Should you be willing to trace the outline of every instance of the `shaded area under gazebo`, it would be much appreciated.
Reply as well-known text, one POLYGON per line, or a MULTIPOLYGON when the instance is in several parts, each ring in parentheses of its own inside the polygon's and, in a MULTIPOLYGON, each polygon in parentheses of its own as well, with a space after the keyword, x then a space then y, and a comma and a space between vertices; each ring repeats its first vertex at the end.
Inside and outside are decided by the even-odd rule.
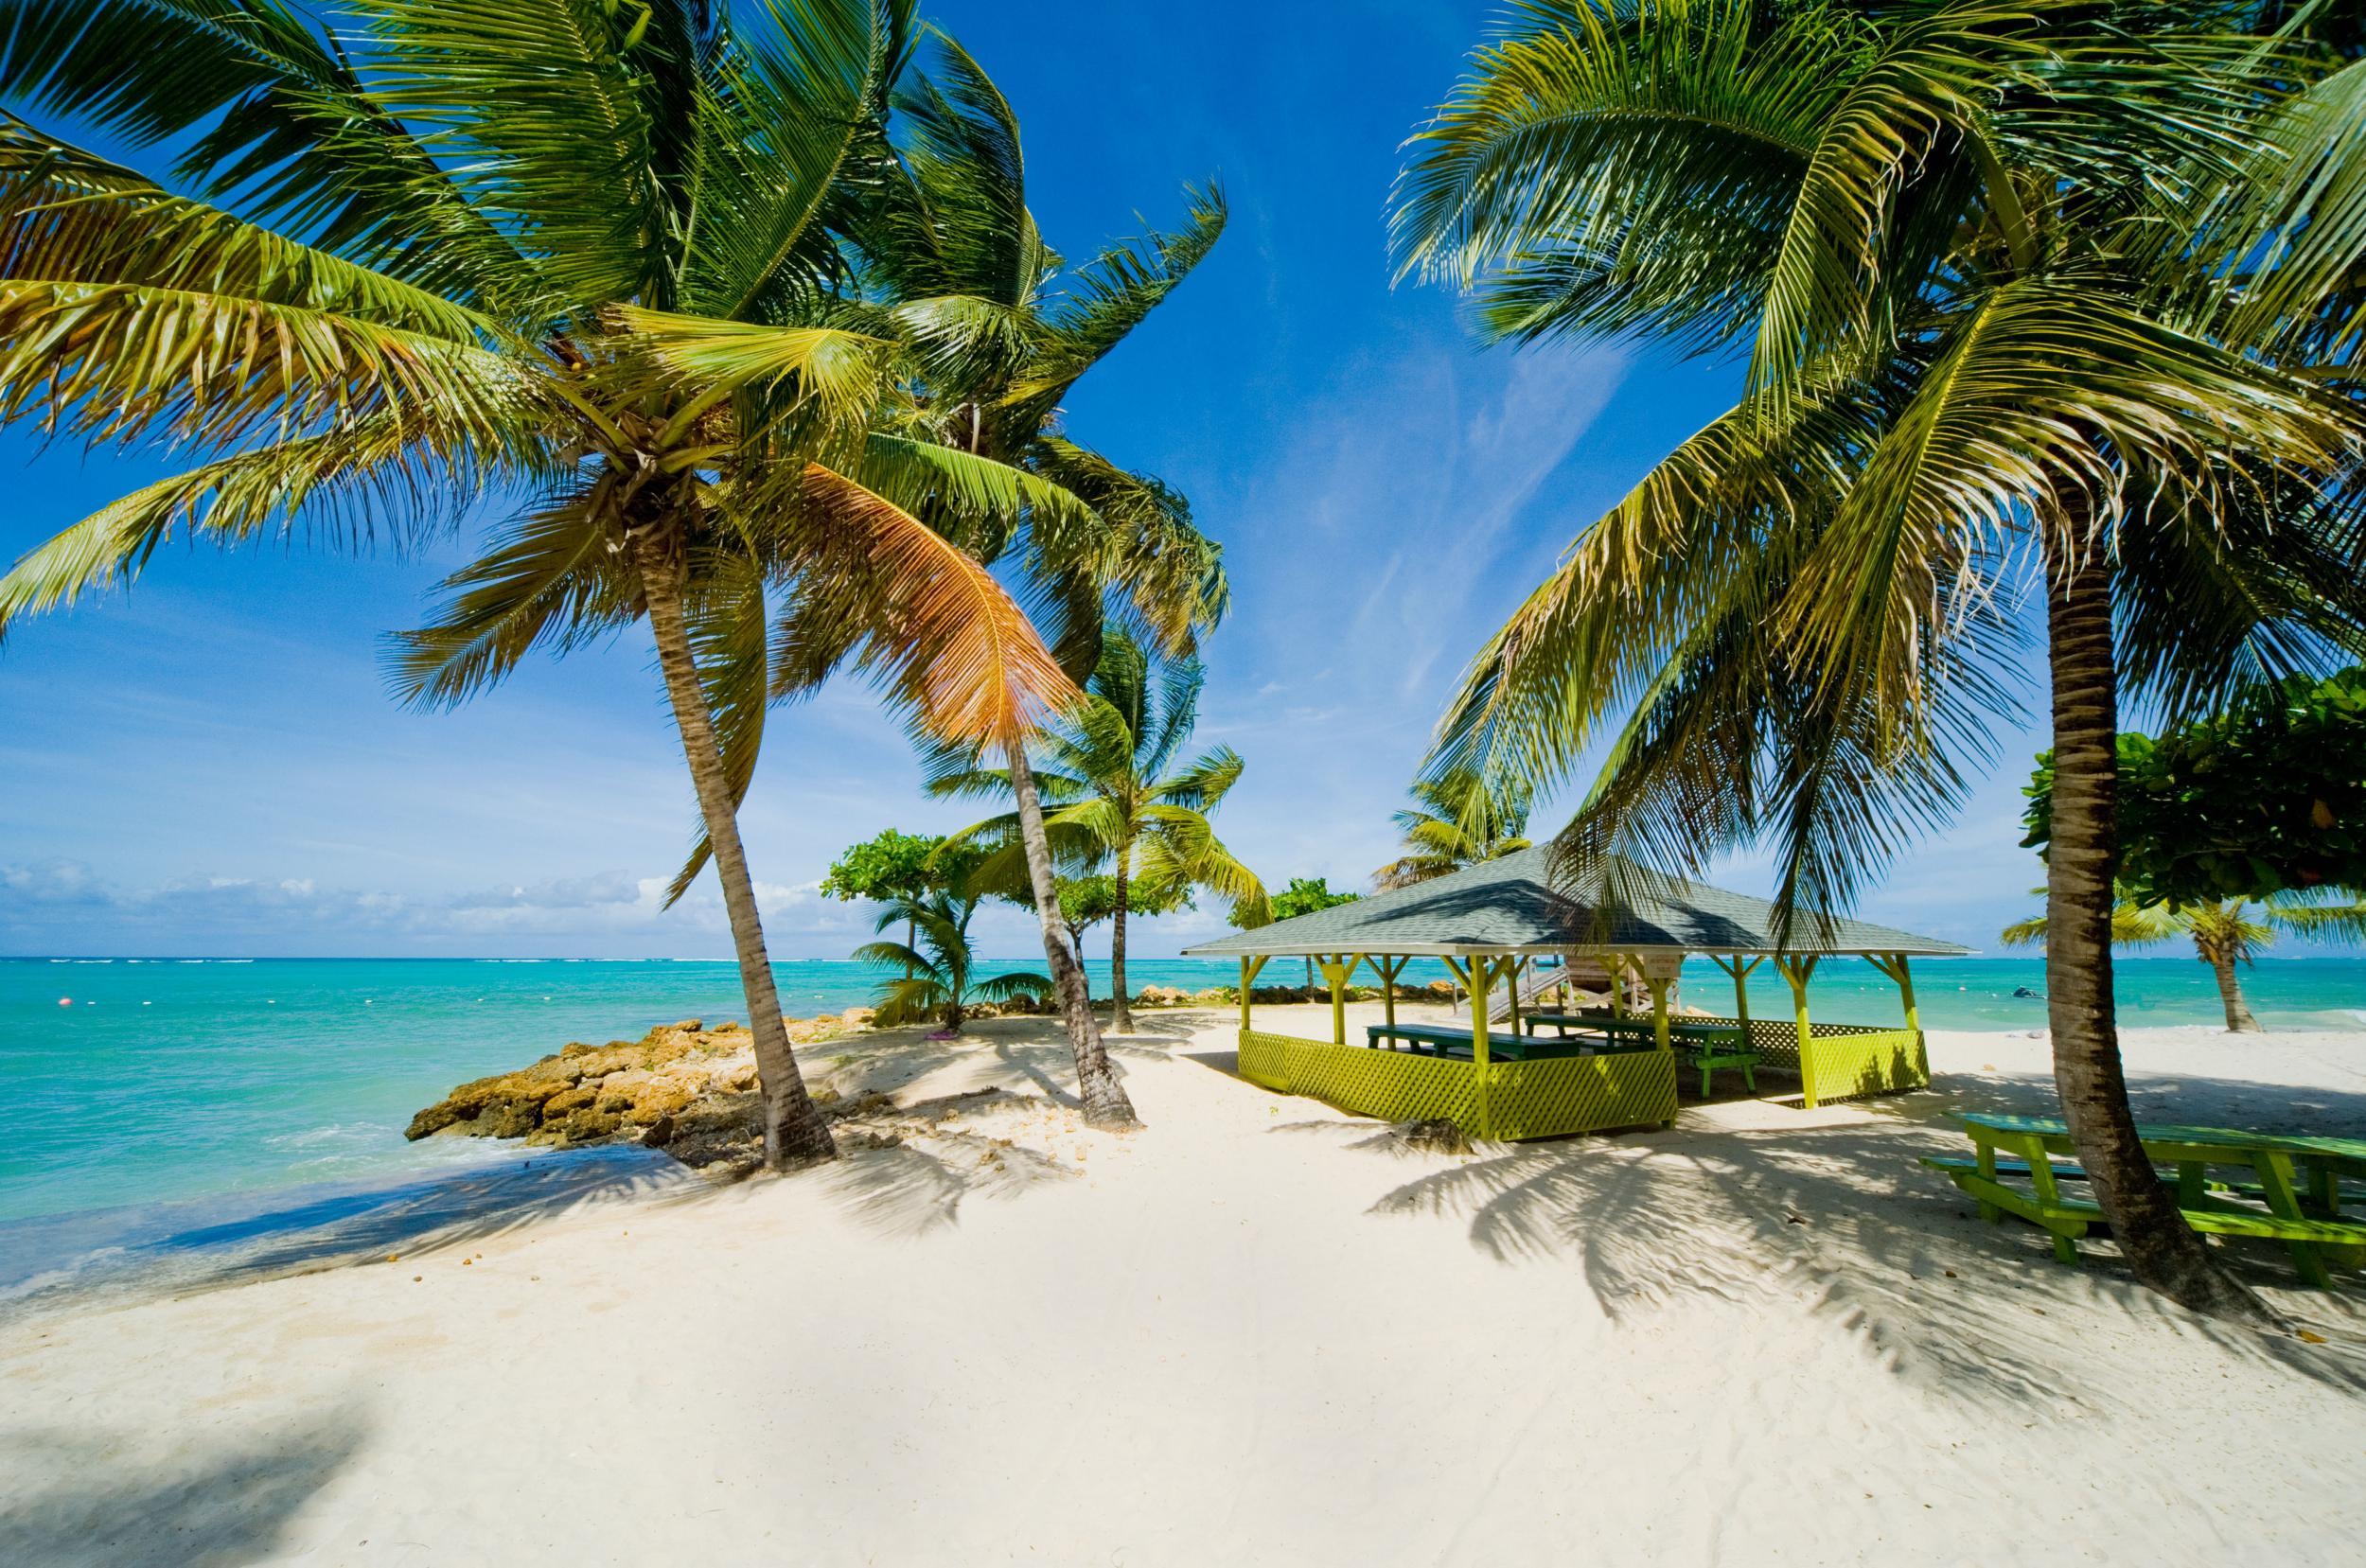
POLYGON ((1447 1119, 1475 1136, 1514 1140, 1671 1121, 1678 1106, 1679 1045, 1727 1041, 1755 1057, 1755 1070, 1797 1078, 1804 1104, 1925 1086, 1930 1073, 1908 960, 1968 954, 1959 945, 1864 922, 1840 919, 1776 942, 1774 905, 1704 884, 1621 866, 1616 898, 1590 905, 1553 886, 1544 846, 1425 882, 1185 949, 1188 956, 1237 956, 1241 962, 1240 1073, 1259 1084, 1390 1121, 1447 1119), (1310 957, 1325 976, 1332 1002, 1331 1040, 1257 1031, 1251 995, 1259 971, 1274 956, 1310 957), (1902 1027, 1813 1021, 1807 985, 1822 961, 1861 956, 1899 987, 1902 1027), (1469 1031, 1398 1025, 1395 981, 1413 958, 1439 959, 1470 996, 1469 1031), (1610 1008, 1522 1016, 1521 978, 1539 960, 1554 963, 1563 984, 1584 973, 1609 981, 1610 1008), (1694 953, 1710 958, 1734 979, 1735 1012, 1731 1016, 1673 1016, 1670 1000, 1683 959, 1694 953), (1363 1045, 1349 1042, 1345 993, 1365 965, 1377 977, 1387 1020, 1363 1045), (1752 1018, 1745 980, 1762 963, 1788 982, 1793 1004, 1790 1019, 1752 1018), (1620 1005, 1629 982, 1651 998, 1649 1014, 1620 1005), (1510 1006, 1498 1023, 1492 1001, 1508 991, 1510 1006), (1543 1024, 1562 1031, 1557 1037, 1524 1032, 1543 1024))

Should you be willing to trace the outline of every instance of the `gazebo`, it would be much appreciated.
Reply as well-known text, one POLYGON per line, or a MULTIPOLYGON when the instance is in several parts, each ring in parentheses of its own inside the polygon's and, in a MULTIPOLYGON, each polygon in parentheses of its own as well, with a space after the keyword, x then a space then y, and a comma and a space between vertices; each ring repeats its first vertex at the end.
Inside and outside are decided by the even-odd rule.
POLYGON ((1238 956, 1241 966, 1240 1073, 1255 1083, 1390 1121, 1445 1119, 1482 1137, 1520 1139, 1670 1122, 1678 1106, 1675 1040, 1722 1040, 1748 1050, 1757 1069, 1797 1077, 1804 1104, 1925 1086, 1930 1074, 1908 961, 1913 958, 1967 956, 1967 947, 1858 920, 1805 921, 1780 943, 1771 903, 1697 882, 1622 865, 1617 897, 1597 907, 1553 886, 1543 846, 1414 885, 1185 949, 1189 956, 1238 956), (1252 990, 1263 964, 1277 956, 1308 957, 1321 969, 1333 1002, 1330 1040, 1263 1032, 1254 1027, 1252 990), (1822 961, 1843 956, 1863 958, 1899 989, 1902 1027, 1811 1020, 1807 985, 1822 961), (1410 960, 1439 958, 1470 997, 1469 1031, 1398 1026, 1394 985, 1410 960), (1610 982, 1612 1008, 1583 1014, 1523 1013, 1523 976, 1541 960, 1559 961, 1537 988, 1588 975, 1610 982), (1671 1017, 1671 993, 1684 957, 1707 956, 1734 980, 1734 1013, 1721 1017, 1671 1017), (1387 1022, 1351 1044, 1345 1019, 1346 990, 1364 965, 1379 979, 1387 1022), (1790 985, 1791 1019, 1752 1018, 1744 982, 1764 962, 1790 985), (1651 997, 1649 1016, 1620 1005, 1629 987, 1651 997), (1525 1033, 1524 1025, 1561 1029, 1551 1039, 1525 1033))

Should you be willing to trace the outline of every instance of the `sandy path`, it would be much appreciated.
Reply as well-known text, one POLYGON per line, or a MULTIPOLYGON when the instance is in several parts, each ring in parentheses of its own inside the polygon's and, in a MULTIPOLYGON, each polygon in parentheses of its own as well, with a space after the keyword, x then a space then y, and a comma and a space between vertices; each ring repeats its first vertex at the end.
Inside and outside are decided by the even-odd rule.
MULTIPOLYGON (((860 1154, 829 1172, 665 1205, 610 1206, 387 1262, 21 1325, 0 1343, 0 1562, 768 1562, 771 1563, 1836 1562, 2336 1561, 2366 1559, 2366 1285, 2327 1296, 2292 1289, 2273 1251, 2245 1251, 2245 1271, 2331 1344, 2270 1340, 2198 1324, 2103 1267, 2058 1268, 2034 1230, 1986 1227, 1912 1155, 1947 1141, 1926 1119, 1951 1104, 2037 1104, 2043 1043, 1985 1034, 1933 1038, 1946 1093, 1811 1114, 1750 1102, 1689 1111, 1676 1131, 1457 1157, 1398 1154, 1363 1125, 1224 1076, 1225 1021, 1125 1058, 1149 1132, 1122 1141, 1081 1133, 1055 1102, 999 1102, 922 1144, 860 1154)), ((2307 1036, 2233 1046, 2213 1031, 2162 1031, 2130 1043, 2145 1113, 2366 1130, 2366 1037, 2307 1036)), ((1064 1053, 1032 1023, 1005 1021, 906 1095, 1059 1076, 1064 1053)))

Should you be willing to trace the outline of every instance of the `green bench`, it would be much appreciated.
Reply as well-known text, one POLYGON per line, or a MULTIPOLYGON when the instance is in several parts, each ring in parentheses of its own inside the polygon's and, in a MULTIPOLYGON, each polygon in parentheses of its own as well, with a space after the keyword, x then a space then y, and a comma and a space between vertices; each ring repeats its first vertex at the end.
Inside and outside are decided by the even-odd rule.
MULTIPOLYGON (((2226 1128, 2138 1127, 2144 1149, 2157 1166, 2169 1168, 2179 1207, 2194 1229, 2206 1234, 2248 1236, 2285 1242, 2303 1279, 2322 1289, 2331 1283, 2326 1256, 2352 1266, 2366 1259, 2366 1224, 2341 1218, 2342 1178, 2366 1177, 2366 1141, 2250 1133, 2226 1128), (2206 1173, 2212 1166, 2243 1168, 2253 1176, 2249 1182, 2213 1181, 2206 1173), (2231 1202, 2229 1193, 2255 1195, 2264 1208, 2231 1202)), ((1977 1201, 1982 1218, 1994 1224, 2010 1212, 2049 1232, 2057 1260, 2077 1262, 2076 1242, 2107 1223, 2099 1204, 2064 1195, 2062 1182, 2087 1178, 2076 1165, 2058 1164, 2050 1156, 2071 1151, 2067 1124, 2056 1119, 1968 1115, 1957 1117, 1975 1149, 1974 1158, 1926 1156, 1921 1163, 1943 1173, 1977 1201), (2002 1178, 2026 1177, 2026 1188, 2002 1178)))

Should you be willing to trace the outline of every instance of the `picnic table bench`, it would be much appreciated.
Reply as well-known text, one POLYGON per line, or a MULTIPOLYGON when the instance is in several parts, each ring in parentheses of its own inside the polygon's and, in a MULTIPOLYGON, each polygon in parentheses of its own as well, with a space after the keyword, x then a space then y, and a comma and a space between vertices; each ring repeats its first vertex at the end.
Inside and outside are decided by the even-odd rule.
MULTIPOLYGON (((1744 1031, 1735 1027, 1669 1020, 1670 1048, 1687 1069, 1701 1072, 1701 1098, 1710 1098, 1715 1071, 1731 1068, 1741 1071, 1747 1090, 1756 1093, 1755 1069, 1761 1057, 1749 1044, 1744 1031)), ((1541 1026, 1557 1026, 1564 1036, 1571 1028, 1600 1031, 1614 1040, 1631 1036, 1656 1047, 1655 1026, 1651 1020, 1593 1013, 1543 1013, 1529 1015, 1522 1021, 1532 1033, 1541 1026)))
MULTIPOLYGON (((2179 1207, 2195 1230, 2211 1234, 2253 1236, 2286 1242, 2302 1278, 2322 1289, 2330 1285, 2326 1253, 2352 1266, 2366 1258, 2366 1224, 2341 1218, 2342 1179, 2366 1180, 2366 1140, 2175 1125, 2144 1125, 2136 1130, 2147 1157, 2169 1172, 2179 1207), (2235 1184, 2209 1178, 2211 1167, 2245 1169, 2252 1179, 2235 1184), (2263 1208, 2231 1201, 2229 1193, 2256 1197, 2263 1208)), ((2067 1123, 2057 1119, 1967 1114, 1957 1116, 1974 1148, 1973 1158, 1925 1156, 1922 1163, 1941 1172, 1978 1201, 1981 1216, 1993 1224, 2011 1212, 2049 1231, 2057 1259, 2070 1264, 2079 1260, 2075 1242, 2105 1222, 2100 1205, 2063 1194, 2062 1182, 2086 1179, 2083 1169, 2053 1158, 2073 1150, 2067 1123), (2028 1189, 2006 1183, 2005 1176, 2027 1177, 2028 1189)))
MULTIPOLYGON (((1568 1056, 1606 1054, 1654 1048, 1648 1040, 1639 1045, 1606 1038, 1601 1044, 1563 1039, 1547 1040, 1490 1031, 1490 1057, 1506 1060, 1524 1060, 1568 1056)), ((1368 1027, 1368 1045, 1379 1049, 1387 1039, 1399 1040, 1418 1049, 1427 1048, 1433 1054, 1469 1059, 1474 1053, 1474 1036, 1471 1030, 1422 1024, 1376 1024, 1368 1027)))

